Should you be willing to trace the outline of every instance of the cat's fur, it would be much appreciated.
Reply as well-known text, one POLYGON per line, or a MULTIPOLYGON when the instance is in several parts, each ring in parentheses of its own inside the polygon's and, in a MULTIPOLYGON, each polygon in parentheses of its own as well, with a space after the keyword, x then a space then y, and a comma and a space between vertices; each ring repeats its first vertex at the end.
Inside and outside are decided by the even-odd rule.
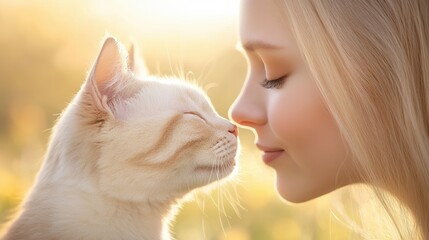
POLYGON ((169 239, 168 223, 177 201, 192 190, 228 176, 234 171, 236 165, 235 158, 237 146, 236 129, 229 121, 220 117, 213 109, 204 93, 194 86, 178 80, 164 80, 144 74, 137 76, 139 62, 132 51, 127 55, 120 43, 110 36, 105 41, 93 68, 81 89, 60 117, 53 131, 45 160, 36 182, 22 207, 20 212, 9 228, 4 240, 43 239, 116 239, 144 239, 148 240, 169 239))

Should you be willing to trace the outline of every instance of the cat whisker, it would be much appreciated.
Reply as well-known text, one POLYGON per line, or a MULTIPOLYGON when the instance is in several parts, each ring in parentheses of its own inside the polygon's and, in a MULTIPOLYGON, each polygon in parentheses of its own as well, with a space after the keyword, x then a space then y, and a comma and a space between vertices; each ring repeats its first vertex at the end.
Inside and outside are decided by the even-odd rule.
POLYGON ((204 66, 199 77, 197 79, 198 82, 205 83, 205 79, 213 72, 214 56, 212 56, 211 59, 208 60, 204 66), (207 67, 210 67, 209 71, 208 69, 207 71, 207 67), (203 75, 204 74, 206 75, 203 75))
POLYGON ((203 239, 206 239, 205 224, 204 220, 204 216, 203 215, 202 222, 202 231, 203 239))
MULTIPOLYGON (((222 218, 221 216, 220 205, 217 206, 219 206, 218 209, 218 215, 220 222, 223 234, 224 234, 225 237, 226 235, 226 233, 222 218)), ((218 191, 218 203, 221 204, 220 199, 220 195, 218 191)))
POLYGON ((214 166, 215 168, 214 164, 215 166, 215 161, 213 161, 212 164, 210 173, 208 181, 208 183, 211 183, 214 179, 211 178, 214 176, 214 174, 213 174, 215 170, 214 166))
POLYGON ((225 216, 228 222, 228 225, 230 225, 229 218, 230 220, 230 216, 227 213, 225 208, 224 195, 225 197, 224 193, 226 190, 225 188, 221 188, 220 190, 221 200, 221 204, 224 216, 225 216))
POLYGON ((169 50, 167 47, 168 62, 171 74, 172 73, 174 72, 173 69, 171 55, 169 50))
POLYGON ((236 215, 240 217, 240 212, 239 208, 243 210, 245 210, 245 209, 241 204, 239 199, 239 195, 237 191, 236 184, 232 184, 235 195, 235 197, 231 195, 229 191, 228 190, 229 200, 231 204, 231 208, 232 207, 236 215))

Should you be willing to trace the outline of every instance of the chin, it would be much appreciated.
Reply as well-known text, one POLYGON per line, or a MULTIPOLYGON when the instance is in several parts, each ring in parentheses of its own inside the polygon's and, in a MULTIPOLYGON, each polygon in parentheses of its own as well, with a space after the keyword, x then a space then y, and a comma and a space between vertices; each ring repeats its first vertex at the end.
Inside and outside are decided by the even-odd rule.
POLYGON ((201 165, 203 166, 198 166, 183 176, 186 181, 184 185, 188 191, 199 188, 203 188, 205 189, 218 186, 220 185, 212 183, 222 183, 228 180, 236 174, 233 174, 237 171, 236 162, 232 161, 222 166, 210 166, 201 165))
POLYGON ((291 203, 303 203, 312 200, 321 196, 329 192, 324 192, 316 191, 313 189, 308 189, 308 186, 298 186, 298 184, 292 185, 283 183, 286 181, 282 180, 279 180, 277 177, 277 192, 281 198, 291 203))
POLYGON ((197 175, 199 180, 201 180, 201 185, 204 185, 212 183, 216 181, 222 181, 234 176, 237 168, 235 159, 227 162, 225 165, 210 167, 211 168, 205 167, 199 168, 195 170, 194 174, 196 177, 197 175))
POLYGON ((296 194, 289 194, 291 193, 284 191, 279 190, 281 189, 277 189, 277 191, 280 197, 284 200, 291 203, 297 203, 295 204, 302 203, 303 203, 311 200, 315 198, 311 198, 304 196, 299 195, 295 193, 296 194))
POLYGON ((314 198, 310 198, 301 192, 294 191, 292 192, 288 189, 280 188, 278 185, 277 188, 277 192, 280 197, 284 200, 290 203, 303 203, 313 199, 314 198))

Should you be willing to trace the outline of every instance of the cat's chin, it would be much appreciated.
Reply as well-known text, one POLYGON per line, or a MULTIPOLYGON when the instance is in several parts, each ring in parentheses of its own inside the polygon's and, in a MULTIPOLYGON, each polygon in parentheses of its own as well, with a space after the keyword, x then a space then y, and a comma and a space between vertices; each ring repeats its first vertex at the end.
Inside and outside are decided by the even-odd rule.
POLYGON ((234 170, 236 166, 236 162, 235 158, 230 160, 223 162, 225 163, 221 163, 210 165, 200 165, 195 168, 195 172, 201 174, 207 175, 208 176, 213 180, 220 179, 225 177, 231 174, 234 170))

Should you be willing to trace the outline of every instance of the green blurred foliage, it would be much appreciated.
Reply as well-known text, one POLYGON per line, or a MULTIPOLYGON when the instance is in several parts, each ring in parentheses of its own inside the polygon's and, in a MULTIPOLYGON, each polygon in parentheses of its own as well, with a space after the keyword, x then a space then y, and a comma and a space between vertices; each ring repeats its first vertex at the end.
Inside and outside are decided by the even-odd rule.
MULTIPOLYGON (((100 46, 100 42, 108 31, 128 45, 132 39, 141 47, 141 52, 151 72, 158 75, 181 75, 206 89, 217 111, 225 117, 231 104, 237 95, 246 75, 246 61, 234 48, 237 40, 235 1, 224 1, 223 5, 235 10, 226 15, 220 6, 212 18, 194 19, 190 16, 169 15, 173 9, 151 7, 151 1, 99 1, 95 0, 57 1, 0 1, 0 223, 5 222, 8 216, 18 205, 29 189, 42 162, 51 128, 57 116, 72 98, 83 82, 100 46)), ((292 205, 281 201, 274 191, 274 173, 261 163, 258 153, 252 144, 253 136, 250 131, 242 131, 240 135, 242 146, 238 176, 232 181, 221 185, 211 191, 196 193, 189 202, 184 203, 172 229, 177 239, 255 240, 306 239, 350 239, 350 231, 334 217, 328 196, 304 204, 292 205)), ((203 12, 196 16, 214 14, 203 12)))

